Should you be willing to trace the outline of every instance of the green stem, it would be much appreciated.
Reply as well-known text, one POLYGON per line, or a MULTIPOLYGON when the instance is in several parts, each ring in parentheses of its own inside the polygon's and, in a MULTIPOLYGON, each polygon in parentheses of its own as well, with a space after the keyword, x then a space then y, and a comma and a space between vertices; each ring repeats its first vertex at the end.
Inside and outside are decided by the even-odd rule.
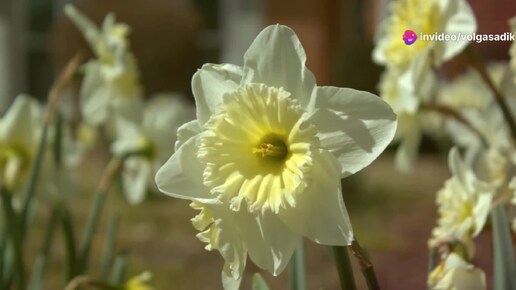
POLYGON ((116 256, 113 267, 111 275, 111 283, 116 284, 120 284, 125 280, 125 276, 127 267, 127 253, 126 251, 122 251, 116 256))
POLYGON ((44 242, 40 253, 36 260, 35 264, 34 269, 30 278, 29 283, 29 290, 38 290, 43 288, 44 274, 47 266, 48 254, 50 250, 54 235, 56 223, 57 223, 58 215, 57 211, 54 209, 47 228, 45 233, 44 242))
POLYGON ((493 263, 494 267, 493 272, 493 277, 494 285, 493 289, 498 290, 516 290, 516 260, 512 242, 509 222, 506 215, 504 205, 498 205, 493 209, 491 214, 493 227, 493 263))
POLYGON ((348 251, 346 247, 342 246, 331 246, 336 265, 338 271, 341 288, 343 290, 356 290, 356 286, 354 278, 353 271, 349 257, 348 251))
POLYGON ((62 202, 56 202, 55 207, 59 215, 59 219, 62 229, 66 252, 67 253, 66 266, 67 271, 65 279, 67 283, 75 277, 76 273, 76 243, 73 226, 70 214, 62 202))
POLYGON ((486 69, 484 61, 482 60, 480 56, 471 46, 467 46, 466 53, 469 57, 471 65, 479 74, 483 81, 492 92, 495 100, 502 112, 504 118, 509 128, 513 141, 516 142, 516 122, 508 105, 506 101, 505 97, 502 93, 496 86, 493 81, 486 69))
POLYGON ((0 188, 0 193, 2 200, 2 204, 3 204, 7 230, 11 239, 10 241, 13 247, 15 259, 14 260, 16 284, 17 288, 21 290, 26 290, 25 285, 25 273, 23 259, 23 253, 21 235, 20 228, 20 224, 17 216, 12 206, 11 194, 4 188, 0 188))
POLYGON ((379 284, 377 280, 373 265, 360 245, 358 241, 354 240, 351 246, 351 250, 353 254, 358 260, 360 264, 363 275, 367 283, 369 290, 380 290, 379 284))
POLYGON ((104 249, 102 256, 101 267, 101 276, 103 279, 107 278, 109 274, 109 270, 111 267, 113 259, 113 255, 115 246, 116 236, 119 220, 119 216, 115 214, 110 219, 108 226, 108 232, 104 249))
POLYGON ((28 216, 30 207, 34 196, 35 190, 40 173, 46 149, 49 125, 46 122, 43 126, 43 130, 40 138, 35 159, 31 168, 28 182, 25 190, 21 213, 20 221, 20 225, 22 226, 21 232, 21 236, 22 240, 28 227, 28 216))
POLYGON ((101 180, 94 200, 92 209, 88 218, 83 237, 79 254, 78 266, 79 272, 77 273, 83 273, 86 271, 88 264, 88 260, 92 241, 99 223, 100 217, 108 191, 112 184, 115 178, 119 173, 123 165, 123 159, 114 158, 108 164, 101 180))
POLYGON ((304 252, 303 241, 301 240, 299 244, 296 248, 292 257, 290 268, 290 281, 289 285, 291 290, 306 290, 306 279, 304 263, 304 252))
POLYGON ((105 203, 106 193, 105 191, 100 191, 96 193, 92 209, 90 214, 88 218, 80 248, 79 255, 78 273, 83 273, 87 270, 89 254, 91 249, 91 244, 97 228, 104 203, 105 203))

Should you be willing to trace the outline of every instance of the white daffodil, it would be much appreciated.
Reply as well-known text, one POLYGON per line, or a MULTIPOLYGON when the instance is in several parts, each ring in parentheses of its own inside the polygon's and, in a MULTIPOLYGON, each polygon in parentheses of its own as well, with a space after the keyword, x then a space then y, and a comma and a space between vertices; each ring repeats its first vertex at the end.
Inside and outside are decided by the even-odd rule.
POLYGON ((153 98, 146 106, 144 110, 142 124, 137 124, 122 117, 115 119, 116 129, 116 139, 112 145, 112 151, 117 156, 129 156, 124 161, 124 168, 122 172, 122 180, 123 188, 128 200, 132 204, 137 204, 143 201, 149 187, 155 188, 153 177, 157 171, 170 156, 173 152, 173 146, 176 139, 174 132, 185 122, 191 120, 195 117, 195 112, 194 107, 183 100, 182 96, 176 95, 160 95, 153 98))
MULTIPOLYGON (((442 86, 437 95, 436 102, 459 112, 473 127, 477 129, 480 135, 453 119, 448 119, 446 123, 446 131, 455 144, 465 148, 472 154, 478 154, 481 149, 485 146, 485 142, 490 147, 505 151, 510 147, 510 143, 509 133, 498 104, 495 102, 493 94, 484 83, 476 71, 470 70, 463 75, 442 86)), ((492 63, 487 66, 487 71, 497 87, 502 85, 502 80, 507 69, 507 65, 503 63, 492 63)))
POLYGON ((476 21, 471 8, 466 0, 398 0, 391 3, 389 8, 391 15, 382 22, 378 32, 377 44, 373 53, 373 59, 380 64, 397 67, 403 70, 410 68, 417 76, 413 79, 418 80, 423 69, 427 68, 429 64, 439 65, 457 55, 468 45, 469 41, 459 39, 455 41, 434 41, 419 39, 421 34, 432 35, 443 33, 449 35, 468 35, 476 31, 476 21), (407 45, 402 38, 406 30, 413 30, 418 38, 413 44, 407 45))
POLYGON ((463 260, 460 256, 454 253, 450 253, 447 257, 446 260, 430 273, 428 281, 429 289, 434 290, 486 290, 486 281, 484 272, 463 260))
POLYGON ((437 201, 439 217, 437 226, 433 232, 433 241, 455 239, 467 241, 478 235, 483 228, 489 214, 494 193, 492 188, 489 184, 478 179, 471 169, 470 170, 461 158, 457 149, 455 147, 450 150, 449 157, 449 166, 452 173, 452 177, 446 181, 444 188, 437 193, 437 201))
POLYGON ((353 240, 353 232, 343 200, 340 179, 360 170, 372 162, 390 142, 396 129, 396 118, 390 107, 379 98, 369 93, 350 89, 333 87, 317 87, 313 75, 305 66, 306 57, 302 46, 294 32, 288 27, 277 25, 266 28, 258 35, 244 56, 244 66, 205 64, 193 77, 192 86, 197 106, 197 119, 179 128, 176 151, 156 175, 156 183, 161 191, 174 197, 191 200, 208 208, 213 214, 214 233, 218 232, 218 247, 210 242, 211 248, 217 248, 226 260, 226 268, 233 268, 232 278, 239 280, 243 268, 234 259, 246 256, 245 250, 254 263, 276 275, 283 270, 300 238, 304 236, 318 243, 333 245, 347 245, 353 240), (220 246, 222 238, 232 246, 220 246))
MULTIPOLYGON (((423 132, 428 131, 435 133, 437 128, 442 123, 440 119, 435 113, 417 111, 420 101, 413 93, 406 91, 407 87, 399 86, 398 78, 400 78, 399 71, 395 69, 388 68, 382 76, 379 86, 380 95, 391 106, 398 117, 398 126, 394 141, 398 142, 399 146, 396 152, 395 163, 397 169, 406 172, 412 169, 415 160, 418 154, 419 147, 423 132)), ((427 93, 431 89, 424 89, 427 93)), ((434 81, 429 81, 429 83, 434 83, 434 81)))
POLYGON ((24 183, 29 171, 35 154, 41 131, 41 123, 42 115, 40 106, 35 100, 26 95, 19 95, 14 101, 10 108, 0 120, 0 182, 10 190, 15 191, 19 189, 24 183))
POLYGON ((126 24, 116 23, 114 14, 108 14, 104 20, 101 30, 92 22, 82 14, 72 5, 65 6, 65 12, 83 34, 97 58, 88 62, 84 67, 84 79, 80 90, 82 114, 85 120, 92 125, 98 125, 105 122, 113 112, 131 120, 140 121, 142 102, 142 89, 139 82, 139 73, 135 58, 129 50, 129 45, 127 39, 129 28, 126 24))

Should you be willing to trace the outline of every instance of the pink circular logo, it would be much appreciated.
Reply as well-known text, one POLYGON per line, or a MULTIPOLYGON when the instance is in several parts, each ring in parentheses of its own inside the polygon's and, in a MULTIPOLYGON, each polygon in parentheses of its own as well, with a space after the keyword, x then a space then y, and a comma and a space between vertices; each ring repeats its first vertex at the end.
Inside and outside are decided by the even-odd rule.
POLYGON ((415 32, 411 30, 406 30, 403 35, 403 41, 404 41, 406 45, 410 45, 414 43, 417 39, 417 36, 415 32))

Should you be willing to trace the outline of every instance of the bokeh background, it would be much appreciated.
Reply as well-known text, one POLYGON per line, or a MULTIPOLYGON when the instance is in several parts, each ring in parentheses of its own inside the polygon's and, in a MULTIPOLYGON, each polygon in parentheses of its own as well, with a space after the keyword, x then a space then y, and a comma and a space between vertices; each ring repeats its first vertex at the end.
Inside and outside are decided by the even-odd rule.
MULTIPOLYGON (((309 67, 314 73, 319 85, 335 85, 376 92, 381 68, 371 62, 376 23, 387 14, 388 0, 145 0, 91 0, 77 1, 55 0, 0 0, 0 112, 4 111, 18 93, 29 93, 44 102, 49 87, 56 74, 76 51, 88 49, 82 37, 69 20, 64 17, 62 9, 66 3, 73 3, 98 24, 108 12, 114 12, 118 20, 131 26, 130 43, 139 64, 146 95, 170 91, 181 92, 191 99, 190 80, 196 69, 206 62, 243 64, 243 54, 258 32, 267 25, 277 23, 288 25, 296 31, 307 53, 309 67)), ((419 163, 412 172, 401 174, 394 170, 392 154, 389 150, 371 166, 343 182, 345 199, 357 237, 370 254, 383 289, 424 289, 427 270, 427 241, 436 218, 434 203, 435 193, 449 175, 442 149, 430 138, 425 138, 419 163)), ((101 258, 107 217, 115 212, 120 214, 121 226, 117 241, 117 251, 128 251, 130 276, 149 269, 154 275, 154 284, 157 289, 221 289, 220 277, 223 261, 218 253, 205 251, 189 220, 195 213, 186 202, 156 195, 141 205, 132 207, 114 190, 110 195, 104 213, 102 226, 95 240, 94 266, 101 258)), ((91 153, 76 175, 77 186, 71 189, 69 203, 75 215, 74 226, 82 227, 91 203, 91 192, 107 159, 107 151, 100 148, 91 153)), ((339 289, 338 277, 329 250, 325 247, 305 241, 308 289, 339 289)), ((509 31, 507 19, 516 15, 516 3, 512 0, 469 0, 479 23, 479 33, 503 33, 509 31)), ((52 257, 45 289, 61 289, 65 254, 60 237, 52 247, 52 257)), ((508 60, 509 41, 474 44, 486 60, 508 60)), ((49 212, 42 205, 31 231, 28 254, 37 252, 49 212)), ((491 276, 489 233, 484 233, 477 242, 478 264, 491 276)), ((262 273, 272 289, 287 289, 288 270, 278 277, 262 273)), ((452 77, 465 69, 465 62, 459 57, 445 67, 446 77, 452 77)), ((261 271, 249 263, 242 289, 250 289, 251 274, 261 271)), ((357 271, 357 282, 362 288, 366 286, 357 271)))

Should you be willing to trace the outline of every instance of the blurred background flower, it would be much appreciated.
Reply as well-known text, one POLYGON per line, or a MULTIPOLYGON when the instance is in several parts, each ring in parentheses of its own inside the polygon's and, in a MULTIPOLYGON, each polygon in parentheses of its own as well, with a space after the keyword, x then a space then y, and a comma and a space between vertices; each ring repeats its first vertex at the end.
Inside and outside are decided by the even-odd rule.
MULTIPOLYGON (((142 96, 146 100, 158 93, 181 93, 186 103, 192 106, 191 77, 203 63, 232 63, 241 65, 243 54, 259 31, 269 24, 281 23, 290 27, 296 32, 307 53, 307 65, 317 78, 318 84, 347 87, 379 93, 377 86, 382 68, 374 64, 371 57, 376 27, 388 13, 389 0, 287 0, 283 1, 263 0, 76 0, 1 0, 0 5, 0 112, 5 112, 18 94, 28 93, 43 101, 57 73, 78 50, 86 51, 88 61, 94 54, 78 29, 63 13, 64 4, 72 3, 99 27, 108 13, 113 12, 118 22, 126 23, 131 29, 127 36, 139 68, 142 96)), ((370 253, 383 289, 424 289, 427 278, 427 242, 436 221, 435 195, 449 175, 444 156, 448 149, 437 145, 436 138, 423 129, 420 154, 413 170, 403 175, 392 170, 393 154, 386 154, 362 172, 343 182, 344 196, 356 233, 370 253)), ((168 198, 158 198, 154 195, 137 207, 129 207, 126 200, 118 195, 109 195, 105 212, 118 212, 123 216, 117 250, 131 249, 129 274, 133 276, 148 268, 154 275, 153 282, 156 289, 220 289, 220 271, 224 261, 216 254, 206 254, 189 220, 196 212, 187 207, 187 202, 168 198)), ((78 99, 74 98, 81 86, 78 82, 62 99, 67 110, 62 115, 73 123, 68 133, 73 140, 90 140, 77 146, 90 148, 77 164, 76 180, 80 180, 83 189, 72 188, 73 210, 79 214, 73 224, 83 225, 92 197, 89 193, 96 185, 109 154, 108 146, 114 135, 96 132, 83 123, 78 112, 78 99)), ((503 33, 511 30, 507 21, 516 12, 516 4, 511 0, 469 0, 477 21, 478 33, 503 33)), ((306 248, 308 289, 337 289, 338 281, 331 255, 322 247, 310 243, 306 248)), ((45 289, 57 289, 61 284, 63 241, 58 238, 51 250, 49 273, 45 289)), ((480 233, 477 239, 476 266, 486 270, 486 281, 489 286, 492 273, 488 233, 480 233)), ((486 60, 507 61, 510 42, 472 43, 486 60)), ((466 60, 461 56, 446 64, 438 81, 452 81, 466 70, 466 60)), ((99 235, 93 240, 94 264, 99 262, 107 229, 102 225, 99 235)), ((43 209, 37 212, 32 235, 43 236, 43 220, 51 214, 43 209)), ((265 273, 265 278, 272 289, 285 289, 287 282, 287 274, 274 279, 265 273)), ((248 285, 253 273, 260 270, 250 265, 244 274, 244 285, 248 285)), ((28 244, 27 256, 37 253, 40 245, 31 240, 28 244)), ((472 116, 479 121, 485 116, 472 116)))

